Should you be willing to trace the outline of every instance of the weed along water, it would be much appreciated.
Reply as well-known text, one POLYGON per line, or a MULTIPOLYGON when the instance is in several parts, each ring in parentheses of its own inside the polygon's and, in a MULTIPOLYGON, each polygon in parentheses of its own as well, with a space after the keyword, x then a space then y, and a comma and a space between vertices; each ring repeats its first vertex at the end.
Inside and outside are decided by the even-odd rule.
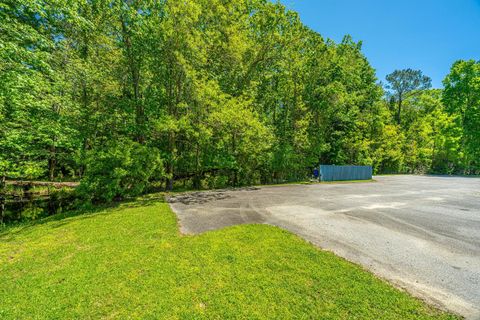
POLYGON ((73 193, 74 189, 74 184, 62 183, 52 183, 24 181, 11 181, 6 183, 0 195, 0 223, 6 223, 25 220, 33 220, 72 209, 75 198, 73 193))

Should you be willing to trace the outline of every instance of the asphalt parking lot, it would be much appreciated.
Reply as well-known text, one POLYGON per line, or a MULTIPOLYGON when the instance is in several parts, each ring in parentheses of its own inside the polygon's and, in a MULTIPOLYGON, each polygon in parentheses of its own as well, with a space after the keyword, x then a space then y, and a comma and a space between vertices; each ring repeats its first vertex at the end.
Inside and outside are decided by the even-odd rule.
POLYGON ((330 250, 347 259, 362 265, 379 276, 429 302, 458 313, 470 319, 480 319, 480 178, 399 175, 375 177, 376 182, 318 184, 278 186, 187 193, 174 196, 169 199, 173 210, 178 214, 182 233, 195 234, 236 224, 251 223, 267 223, 287 229, 326 250, 330 250))

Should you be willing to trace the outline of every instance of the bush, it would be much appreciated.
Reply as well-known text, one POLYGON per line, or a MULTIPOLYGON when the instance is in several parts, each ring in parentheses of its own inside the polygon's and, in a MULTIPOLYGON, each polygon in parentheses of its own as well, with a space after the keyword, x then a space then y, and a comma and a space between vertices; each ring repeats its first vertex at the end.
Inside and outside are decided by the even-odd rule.
POLYGON ((86 158, 86 169, 80 185, 78 191, 82 198, 92 201, 104 201, 109 202, 113 200, 136 196, 142 194, 148 186, 150 181, 154 178, 160 178, 164 176, 163 164, 159 152, 156 148, 145 146, 129 140, 122 140, 107 144, 104 148, 100 148, 89 151, 86 158))

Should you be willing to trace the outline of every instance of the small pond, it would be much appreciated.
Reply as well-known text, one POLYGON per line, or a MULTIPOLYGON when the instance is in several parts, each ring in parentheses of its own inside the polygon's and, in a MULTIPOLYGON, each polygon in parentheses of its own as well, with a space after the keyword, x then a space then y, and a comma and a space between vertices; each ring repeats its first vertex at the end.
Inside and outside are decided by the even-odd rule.
POLYGON ((0 223, 9 223, 15 221, 33 220, 69 210, 73 208, 75 201, 74 186, 62 184, 37 183, 31 182, 10 182, 0 195, 0 223))

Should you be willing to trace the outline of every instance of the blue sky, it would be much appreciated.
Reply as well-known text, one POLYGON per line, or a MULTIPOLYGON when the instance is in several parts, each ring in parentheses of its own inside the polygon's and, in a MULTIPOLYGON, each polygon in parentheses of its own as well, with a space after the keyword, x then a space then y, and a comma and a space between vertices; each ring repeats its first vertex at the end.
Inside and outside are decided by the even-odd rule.
POLYGON ((383 0, 280 0, 285 6, 299 12, 302 22, 325 37, 339 42, 345 34, 351 34, 354 40, 363 42, 363 51, 377 72, 378 79, 384 81, 385 75, 396 69, 410 68, 419 69, 432 78, 433 87, 438 88, 442 87, 442 81, 448 72, 453 62, 459 59, 471 59, 480 60, 480 0, 383 0))

